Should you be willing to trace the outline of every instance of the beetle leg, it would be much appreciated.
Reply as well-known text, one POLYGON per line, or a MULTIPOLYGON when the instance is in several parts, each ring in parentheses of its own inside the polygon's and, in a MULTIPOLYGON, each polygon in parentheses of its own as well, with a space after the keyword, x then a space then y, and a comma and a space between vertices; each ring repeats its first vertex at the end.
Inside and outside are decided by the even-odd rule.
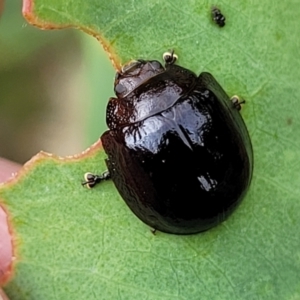
POLYGON ((243 100, 245 99, 241 100, 240 99, 238 96, 234 95, 235 96, 232 96, 230 100, 231 100, 233 107, 237 109, 239 111, 240 111, 242 107, 241 104, 243 104, 247 101, 243 100))
POLYGON ((111 179, 111 175, 110 175, 109 171, 105 171, 100 175, 98 175, 90 173, 86 173, 84 176, 85 181, 83 182, 82 183, 83 187, 85 184, 88 188, 92 188, 99 183, 104 180, 108 180, 111 179))
POLYGON ((156 233, 157 229, 155 228, 150 228, 151 233, 154 235, 156 235, 156 233))
POLYGON ((170 51, 164 53, 163 55, 163 59, 165 63, 165 65, 171 65, 175 63, 178 58, 179 57, 175 54, 173 48, 172 50, 168 50, 170 51))

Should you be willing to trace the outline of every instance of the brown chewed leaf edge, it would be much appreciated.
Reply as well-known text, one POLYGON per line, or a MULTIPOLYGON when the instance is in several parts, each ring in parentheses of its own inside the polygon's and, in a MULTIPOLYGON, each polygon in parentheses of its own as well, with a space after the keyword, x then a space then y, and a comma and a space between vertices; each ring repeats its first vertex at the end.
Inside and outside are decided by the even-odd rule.
MULTIPOLYGON (((38 170, 46 174, 51 164, 58 172, 64 172, 65 167, 82 163, 94 157, 98 154, 102 155, 103 151, 101 141, 99 140, 91 146, 81 153, 71 156, 61 157, 47 152, 41 151, 24 164, 22 168, 4 183, 0 183, 0 237, 1 239, 0 246, 7 249, 0 259, 0 286, 4 285, 14 277, 15 273, 15 269, 18 263, 22 261, 22 251, 18 251, 24 246, 23 239, 19 234, 18 215, 21 206, 25 207, 27 205, 26 200, 18 197, 18 192, 22 193, 22 189, 27 188, 32 196, 36 196, 36 198, 31 200, 39 202, 40 196, 37 192, 40 186, 47 187, 45 180, 48 176, 41 176, 35 177, 33 174, 38 170), (13 198, 15 194, 17 199, 13 198), (8 242, 12 245, 7 245, 8 242), (32 188, 36 186, 37 189, 32 188)), ((84 173, 79 172, 82 181, 84 173)), ((77 184, 80 189, 80 180, 77 180, 77 184)))
POLYGON ((9 215, 10 225, 13 230, 15 264, 14 275, 4 288, 11 299, 76 299, 80 298, 91 299, 254 299, 300 299, 300 241, 299 237, 300 219, 299 185, 300 127, 296 121, 300 119, 299 84, 300 62, 297 58, 299 35, 294 29, 299 25, 300 11, 295 1, 282 1, 273 6, 261 1, 232 1, 218 6, 226 17, 226 26, 221 29, 212 21, 210 11, 213 1, 135 1, 129 5, 128 1, 24 0, 23 13, 29 22, 43 29, 74 27, 79 28, 97 37, 110 54, 111 59, 117 67, 122 63, 135 58, 158 59, 165 50, 174 48, 179 57, 181 65, 198 73, 205 71, 212 73, 228 93, 241 95, 248 101, 242 113, 253 142, 255 161, 253 180, 247 195, 237 210, 223 223, 209 231, 193 236, 168 235, 159 232, 155 235, 133 215, 119 196, 111 182, 105 182, 94 189, 83 189, 81 183, 85 172, 99 173, 106 169, 104 152, 99 148, 86 158, 69 160, 42 156, 35 161, 29 172, 16 178, 18 184, 9 183, 0 189, 0 198, 9 215))
POLYGON ((0 16, 2 14, 4 5, 4 0, 0 0, 0 16))
MULTIPOLYGON (((112 63, 118 71, 121 67, 121 63, 119 57, 115 52, 114 48, 109 41, 106 40, 104 36, 99 33, 99 31, 91 27, 84 25, 75 25, 74 22, 68 23, 56 23, 39 18, 35 11, 35 4, 33 0, 23 0, 23 6, 22 11, 25 18, 31 25, 47 30, 57 29, 72 28, 76 28, 81 30, 85 32, 90 35, 94 36, 102 45, 104 49, 107 53, 112 63)), ((0 0, 0 14, 1 12, 1 4, 3 0, 0 0)))

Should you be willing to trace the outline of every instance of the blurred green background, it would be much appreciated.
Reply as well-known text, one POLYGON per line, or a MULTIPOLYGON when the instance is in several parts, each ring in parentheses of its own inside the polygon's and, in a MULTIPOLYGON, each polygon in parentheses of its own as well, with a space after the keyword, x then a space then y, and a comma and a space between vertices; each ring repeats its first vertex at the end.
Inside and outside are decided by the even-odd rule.
POLYGON ((22 0, 10 0, 5 2, 4 10, 0 19, 0 156, 7 158, 20 163, 24 163, 41 150, 63 156, 75 154, 81 152, 98 139, 102 132, 106 129, 105 116, 106 103, 113 94, 113 80, 115 72, 106 54, 96 39, 80 31, 71 29, 47 31, 43 31, 28 24, 22 15, 22 0))

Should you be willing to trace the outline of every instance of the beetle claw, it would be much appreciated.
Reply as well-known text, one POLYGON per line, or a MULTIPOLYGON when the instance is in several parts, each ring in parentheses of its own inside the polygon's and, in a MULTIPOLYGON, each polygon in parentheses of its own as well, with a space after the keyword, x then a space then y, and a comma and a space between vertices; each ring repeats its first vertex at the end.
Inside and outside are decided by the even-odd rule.
POLYGON ((175 63, 178 58, 179 57, 175 54, 173 49, 172 49, 168 51, 163 54, 163 60, 165 61, 165 65, 171 65, 175 63))
POLYGON ((157 235, 156 234, 157 229, 155 228, 151 228, 150 230, 153 235, 157 235))
POLYGON ((243 99, 242 101, 239 97, 235 95, 229 100, 231 100, 233 107, 239 111, 240 111, 242 107, 241 104, 245 104, 243 103, 247 102, 243 99))
POLYGON ((82 186, 87 186, 88 188, 92 188, 99 183, 104 180, 107 180, 111 178, 109 171, 105 171, 100 175, 98 175, 90 173, 86 173, 84 176, 85 181, 83 183, 82 181, 82 186))

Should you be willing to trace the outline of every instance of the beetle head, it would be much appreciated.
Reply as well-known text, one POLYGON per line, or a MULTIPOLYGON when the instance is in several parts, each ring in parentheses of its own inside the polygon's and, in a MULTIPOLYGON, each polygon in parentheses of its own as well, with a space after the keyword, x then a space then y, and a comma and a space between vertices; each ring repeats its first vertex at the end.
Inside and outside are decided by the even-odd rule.
POLYGON ((120 73, 116 73, 114 88, 116 94, 118 98, 122 98, 126 96, 138 86, 142 84, 149 79, 156 75, 161 73, 165 71, 163 67, 159 62, 154 60, 152 61, 140 60, 132 61, 127 64, 123 66, 120 73))

